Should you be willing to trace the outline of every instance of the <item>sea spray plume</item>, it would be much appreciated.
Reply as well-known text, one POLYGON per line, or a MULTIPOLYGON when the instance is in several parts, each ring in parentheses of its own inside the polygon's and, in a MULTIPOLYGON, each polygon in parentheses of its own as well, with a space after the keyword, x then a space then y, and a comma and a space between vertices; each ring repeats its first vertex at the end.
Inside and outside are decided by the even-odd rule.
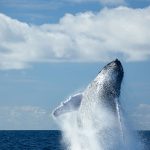
POLYGON ((124 124, 121 118, 122 118, 119 99, 122 79, 124 74, 122 65, 120 61, 117 59, 108 64, 101 70, 97 76, 82 93, 75 95, 71 97, 54 110, 53 114, 57 119, 60 126, 64 134, 64 139, 67 146, 67 149, 72 150, 120 150, 133 149, 132 144, 128 144, 124 136, 124 124))

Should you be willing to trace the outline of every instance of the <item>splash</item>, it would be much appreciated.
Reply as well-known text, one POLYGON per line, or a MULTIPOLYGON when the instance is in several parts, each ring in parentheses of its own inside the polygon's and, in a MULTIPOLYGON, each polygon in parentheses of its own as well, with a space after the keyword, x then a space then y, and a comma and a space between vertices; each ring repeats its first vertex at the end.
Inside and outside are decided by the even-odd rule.
MULTIPOLYGON (((116 112, 113 112, 106 107, 106 106, 102 104, 94 107, 89 113, 82 113, 79 111, 68 113, 59 117, 58 122, 59 125, 62 130, 64 143, 67 150, 134 150, 134 149, 138 150, 142 150, 143 146, 142 145, 138 139, 131 130, 126 124, 126 119, 121 110, 121 109, 117 99, 116 102, 116 112)), ((84 98, 86 97, 85 95, 84 98)))

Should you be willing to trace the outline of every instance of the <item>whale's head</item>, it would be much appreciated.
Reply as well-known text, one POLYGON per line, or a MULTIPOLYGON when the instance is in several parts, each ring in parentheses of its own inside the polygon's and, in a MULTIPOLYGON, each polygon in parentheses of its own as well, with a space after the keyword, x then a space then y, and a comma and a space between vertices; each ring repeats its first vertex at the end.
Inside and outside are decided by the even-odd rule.
POLYGON ((121 62, 117 59, 113 61, 106 65, 100 72, 96 78, 95 81, 97 84, 98 93, 99 93, 101 97, 105 102, 109 102, 110 105, 115 105, 113 104, 114 99, 119 97, 120 93, 120 90, 123 77, 124 73, 123 68, 121 62))
POLYGON ((113 81, 111 82, 121 83, 121 82, 123 78, 124 73, 123 68, 121 62, 117 59, 113 61, 108 64, 102 69, 101 73, 105 75, 103 76, 106 76, 106 79, 111 80, 113 81))

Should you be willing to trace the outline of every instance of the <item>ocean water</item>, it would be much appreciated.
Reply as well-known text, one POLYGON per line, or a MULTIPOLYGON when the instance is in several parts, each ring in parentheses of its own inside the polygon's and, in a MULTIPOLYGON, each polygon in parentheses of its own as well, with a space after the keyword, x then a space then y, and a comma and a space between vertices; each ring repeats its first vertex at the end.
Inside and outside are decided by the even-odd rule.
MULTIPOLYGON (((0 150, 65 150, 65 146, 63 145, 63 141, 61 131, 57 130, 36 131, 32 131, 28 130, 30 131, 0 131, 0 150)), ((145 144, 145 150, 150 150, 150 131, 139 131, 138 134, 140 135, 141 139, 145 144)))
POLYGON ((54 130, 46 131, 38 131, 40 130, 34 131, 29 130, 25 131, 0 131, 0 150, 62 150, 64 149, 62 145, 60 144, 61 142, 61 132, 59 131, 52 131, 54 130))

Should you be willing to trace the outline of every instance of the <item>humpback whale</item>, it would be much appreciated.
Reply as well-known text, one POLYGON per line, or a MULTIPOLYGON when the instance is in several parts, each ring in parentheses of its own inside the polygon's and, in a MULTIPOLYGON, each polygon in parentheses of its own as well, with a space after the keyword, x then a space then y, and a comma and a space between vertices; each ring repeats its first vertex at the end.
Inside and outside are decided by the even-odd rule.
POLYGON ((121 62, 117 59, 109 63, 100 71, 96 77, 87 87, 82 93, 79 93, 69 97, 66 101, 62 102, 53 112, 53 116, 56 117, 60 116, 67 113, 74 111, 78 111, 81 113, 85 114, 89 113, 94 110, 94 108, 98 106, 100 104, 102 104, 113 112, 116 112, 117 107, 116 104, 116 99, 118 104, 119 103, 118 101, 120 94, 121 84, 123 77, 124 73, 123 68, 121 62))
POLYGON ((63 134, 64 141, 68 149, 73 150, 114 150, 139 149, 139 150, 143 149, 142 146, 135 138, 129 130, 126 120, 123 113, 122 114, 119 98, 120 97, 121 85, 123 78, 124 74, 123 67, 120 61, 117 59, 107 64, 101 71, 100 71, 96 77, 83 91, 79 93, 69 97, 66 101, 62 102, 53 112, 54 118, 57 118, 58 124, 62 130, 63 134))

